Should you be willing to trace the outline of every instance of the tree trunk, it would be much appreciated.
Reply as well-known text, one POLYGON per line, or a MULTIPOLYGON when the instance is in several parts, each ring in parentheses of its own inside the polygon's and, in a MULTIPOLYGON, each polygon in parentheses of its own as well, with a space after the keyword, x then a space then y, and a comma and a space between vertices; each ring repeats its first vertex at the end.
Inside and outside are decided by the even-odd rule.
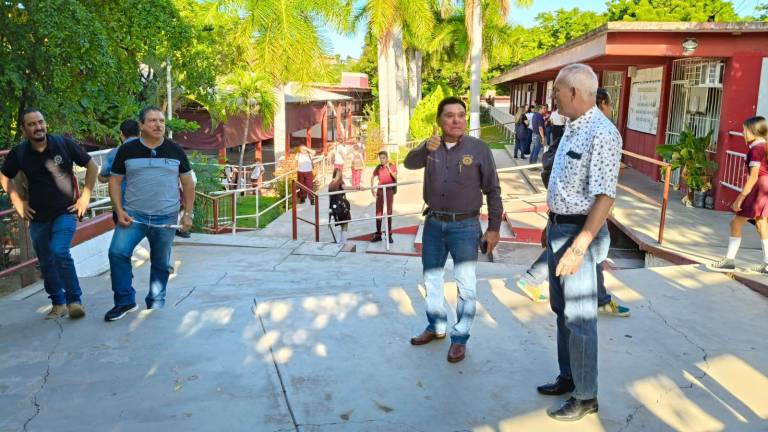
POLYGON ((285 151, 287 139, 286 138, 286 124, 285 101, 285 85, 275 87, 275 98, 276 102, 275 107, 275 111, 273 123, 274 131, 273 141, 274 161, 279 162, 280 158, 286 156, 285 151))
POLYGON ((480 87, 482 59, 482 6, 480 0, 474 0, 472 7, 472 17, 470 57, 471 65, 470 102, 470 122, 469 126, 471 131, 470 136, 479 137, 480 117, 480 87))
POLYGON ((391 50, 391 38, 386 43, 383 37, 379 40, 378 53, 378 87, 379 109, 379 119, 381 135, 382 139, 385 144, 390 141, 389 120, 389 88, 390 82, 388 71, 389 67, 388 62, 392 56, 388 54, 391 50))
POLYGON ((245 123, 243 139, 241 145, 240 151, 238 168, 237 189, 241 188, 241 185, 245 186, 244 177, 244 157, 246 145, 248 140, 250 121, 250 113, 246 113, 246 123, 245 123))
POLYGON ((408 51, 408 75, 409 91, 410 115, 412 118, 413 113, 421 98, 421 78, 422 56, 421 51, 410 49, 408 51))
POLYGON ((393 46, 394 55, 391 70, 395 79, 391 79, 390 118, 397 124, 397 128, 393 133, 389 133, 392 137, 393 151, 395 150, 395 146, 404 145, 407 140, 410 118, 409 111, 408 76, 406 56, 403 44, 403 37, 402 28, 398 26, 394 29, 393 46))

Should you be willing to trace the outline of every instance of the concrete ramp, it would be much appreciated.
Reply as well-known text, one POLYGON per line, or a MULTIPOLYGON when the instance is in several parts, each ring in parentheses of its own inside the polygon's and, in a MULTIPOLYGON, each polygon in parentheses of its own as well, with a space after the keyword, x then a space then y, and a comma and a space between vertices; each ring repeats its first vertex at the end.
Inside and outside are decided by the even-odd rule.
MULTIPOLYGON (((458 364, 446 363, 447 340, 413 348, 407 341, 426 325, 420 260, 416 257, 341 252, 297 254, 306 244, 290 241, 278 247, 244 247, 240 245, 178 246, 173 250, 176 270, 169 285, 166 309, 133 313, 121 321, 107 323, 101 318, 113 303, 107 276, 82 279, 88 316, 81 320, 43 321, 49 303, 39 285, 0 300, 0 431, 213 431, 663 431, 751 431, 768 429, 768 355, 765 345, 767 299, 724 276, 693 266, 615 271, 606 276, 609 291, 632 308, 632 318, 600 317, 600 413, 575 424, 556 423, 546 418, 545 409, 563 400, 539 396, 534 389, 557 374, 554 317, 547 304, 533 304, 515 288, 514 279, 530 263, 478 263, 478 308, 466 359, 458 364)), ((139 300, 147 293, 149 263, 137 256, 134 284, 139 300)), ((445 286, 449 309, 456 304, 456 291, 449 259, 445 286)))

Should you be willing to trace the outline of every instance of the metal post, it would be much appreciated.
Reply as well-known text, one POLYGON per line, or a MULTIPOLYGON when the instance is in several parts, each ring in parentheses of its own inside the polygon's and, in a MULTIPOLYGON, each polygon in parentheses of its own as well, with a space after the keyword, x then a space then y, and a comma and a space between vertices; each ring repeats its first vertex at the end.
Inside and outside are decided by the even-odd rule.
MULTIPOLYGON (((234 235, 236 234, 237 224, 237 196, 240 192, 235 192, 233 195, 233 200, 232 204, 233 208, 233 217, 232 234, 234 235)), ((238 175, 242 176, 242 173, 238 175)))
POLYGON ((665 166, 665 171, 664 192, 662 205, 660 221, 658 237, 658 243, 662 245, 665 223, 666 213, 669 196, 670 181, 671 173, 671 168, 670 164, 665 166))
POLYGON ((315 230, 315 241, 317 242, 321 241, 320 240, 319 207, 319 197, 313 192, 309 192, 314 195, 314 202, 315 218, 315 222, 314 226, 315 230))
MULTIPOLYGON (((292 194, 291 192, 292 214, 292 239, 297 241, 297 220, 296 197, 296 181, 291 179, 291 186, 292 194)), ((287 185, 287 181, 286 184, 287 185)))
POLYGON ((256 190, 255 200, 256 204, 256 229, 260 229, 260 209, 259 205, 260 199, 260 185, 256 190))
POLYGON ((386 251, 390 251, 390 239, 389 237, 391 234, 388 229, 389 221, 387 218, 388 212, 387 198, 388 196, 388 185, 384 185, 384 188, 382 189, 383 195, 383 212, 382 216, 383 220, 382 221, 384 227, 385 237, 386 235, 385 245, 386 251))
MULTIPOLYGON (((166 70, 167 70, 166 84, 167 98, 167 115, 166 121, 172 120, 172 87, 171 64, 171 59, 169 55, 166 62, 167 64, 166 70)), ((168 137, 171 138, 173 137, 173 132, 169 129, 168 133, 168 137)))

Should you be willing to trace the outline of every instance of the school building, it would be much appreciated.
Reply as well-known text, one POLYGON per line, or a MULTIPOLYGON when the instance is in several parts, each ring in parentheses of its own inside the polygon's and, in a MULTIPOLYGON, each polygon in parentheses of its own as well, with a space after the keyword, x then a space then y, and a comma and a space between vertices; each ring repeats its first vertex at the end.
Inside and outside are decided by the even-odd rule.
MULTIPOLYGON (((546 103, 553 107, 552 89, 554 80, 560 68, 572 63, 586 63, 595 70, 602 86, 611 94, 614 105, 614 122, 624 138, 624 149, 659 160, 655 150, 657 145, 676 142, 681 132, 687 127, 700 137, 713 130, 713 137, 708 150, 710 159, 718 163, 719 168, 712 176, 713 195, 716 209, 726 210, 741 189, 746 177, 745 156, 747 149, 742 136, 742 122, 753 115, 768 115, 768 22, 716 23, 658 22, 610 22, 603 26, 506 72, 492 80, 492 84, 508 87, 510 95, 510 113, 514 113, 516 107, 534 103, 546 103)), ((624 163, 657 180, 662 178, 658 166, 625 156, 624 163)), ((672 177, 673 182, 680 182, 678 173, 672 177)))

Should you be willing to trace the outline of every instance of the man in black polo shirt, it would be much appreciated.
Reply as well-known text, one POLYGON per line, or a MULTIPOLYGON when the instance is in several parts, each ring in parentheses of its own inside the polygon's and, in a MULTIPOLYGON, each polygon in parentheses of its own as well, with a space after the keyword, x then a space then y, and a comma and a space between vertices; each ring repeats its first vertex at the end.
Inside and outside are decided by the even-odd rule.
POLYGON ((71 242, 75 232, 77 219, 86 212, 97 175, 98 167, 88 154, 76 143, 67 137, 47 134, 47 126, 41 111, 34 109, 25 109, 20 116, 21 129, 27 139, 10 151, 0 169, 0 184, 8 194, 15 209, 22 218, 29 220, 30 235, 39 261, 45 287, 53 306, 45 319, 57 319, 68 314, 72 318, 81 318, 86 314, 81 302, 81 291, 70 249, 71 242), (22 199, 12 181, 21 170, 28 180, 28 202, 22 199), (73 173, 73 163, 87 168, 85 184, 79 198, 76 178, 73 173))

